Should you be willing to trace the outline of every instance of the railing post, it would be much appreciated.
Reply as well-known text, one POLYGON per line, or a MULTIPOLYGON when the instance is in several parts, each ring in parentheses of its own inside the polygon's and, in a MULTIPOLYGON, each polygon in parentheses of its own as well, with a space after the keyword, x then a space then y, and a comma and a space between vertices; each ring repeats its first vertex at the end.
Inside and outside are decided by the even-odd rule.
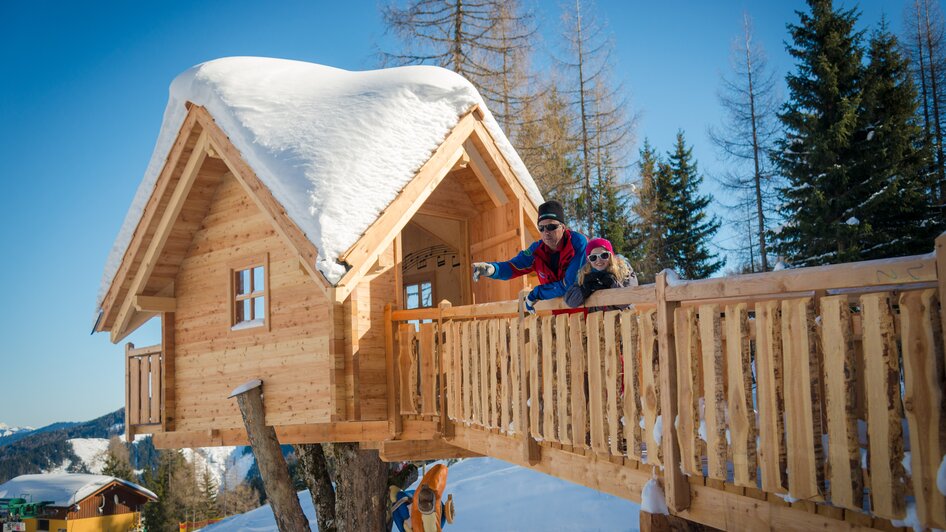
MULTIPOLYGON (((525 350, 525 333, 524 322, 525 318, 524 297, 530 291, 526 289, 519 292, 518 314, 519 314, 517 326, 519 330, 518 340, 520 357, 520 415, 523 444, 522 452, 524 461, 532 466, 540 462, 541 450, 538 444, 532 436, 529 427, 529 410, 528 399, 529 395, 527 392, 529 379, 527 354, 525 350)), ((531 408, 538 408, 538 405, 532 405, 531 408)), ((533 337, 529 341, 536 341, 533 337)))
MULTIPOLYGON (((125 414, 124 418, 125 428, 125 440, 130 443, 134 441, 134 432, 132 427, 131 410, 131 362, 129 354, 134 348, 134 344, 130 342, 125 344, 125 372, 126 376, 125 383, 125 414)), ((134 377, 137 379, 137 375, 134 377)))
POLYGON ((394 338, 392 314, 393 310, 391 303, 386 303, 384 310, 385 354, 386 370, 386 374, 388 423, 390 428, 391 438, 395 439, 402 431, 400 410, 398 402, 399 395, 396 388, 397 378, 397 364, 395 363, 394 348, 394 338))
POLYGON ((658 334, 660 398, 663 423, 662 445, 664 462, 664 486, 667 504, 670 509, 677 512, 687 509, 690 504, 689 484, 680 467, 680 449, 674 422, 678 412, 676 356, 674 333, 674 311, 680 303, 667 301, 666 296, 668 269, 658 273, 655 284, 656 292, 658 334))
POLYGON ((452 391, 447 388, 448 379, 446 371, 445 359, 448 355, 444 353, 444 349, 446 333, 443 326, 443 316, 444 310, 452 306, 451 302, 447 300, 442 300, 439 305, 438 323, 437 330, 437 343, 439 354, 439 364, 437 372, 440 380, 439 393, 440 416, 441 426, 441 433, 443 437, 454 437, 453 424, 449 422, 447 411, 447 394, 452 391))
MULTIPOLYGON (((936 238, 935 245, 936 269, 940 310, 941 330, 943 345, 946 345, 946 231, 936 238)), ((946 359, 942 362, 946 363, 946 359)))

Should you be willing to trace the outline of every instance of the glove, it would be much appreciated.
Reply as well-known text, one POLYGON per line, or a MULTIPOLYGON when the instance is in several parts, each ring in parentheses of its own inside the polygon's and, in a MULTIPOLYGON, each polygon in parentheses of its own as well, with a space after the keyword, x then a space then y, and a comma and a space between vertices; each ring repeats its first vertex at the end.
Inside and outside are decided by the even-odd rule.
POLYGON ((534 306, 537 300, 532 292, 530 292, 523 298, 524 309, 529 315, 535 314, 535 310, 534 306))
POLYGON ((495 273, 496 269, 492 264, 484 262, 475 262, 472 266, 473 274, 473 278, 474 282, 477 282, 481 276, 491 277, 495 273))
POLYGON ((586 275, 583 285, 583 291, 586 289, 592 292, 603 289, 613 288, 616 283, 616 278, 610 272, 604 271, 594 271, 586 275))

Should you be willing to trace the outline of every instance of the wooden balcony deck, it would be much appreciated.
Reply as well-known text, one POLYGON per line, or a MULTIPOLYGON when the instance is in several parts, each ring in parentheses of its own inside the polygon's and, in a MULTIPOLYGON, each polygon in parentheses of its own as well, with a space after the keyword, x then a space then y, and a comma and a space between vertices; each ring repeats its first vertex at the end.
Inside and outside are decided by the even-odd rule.
POLYGON ((937 254, 699 281, 673 281, 662 273, 654 285, 595 293, 588 305, 625 308, 587 314, 555 315, 556 302, 541 302, 536 316, 523 316, 516 302, 389 312, 389 411, 397 426, 414 418, 439 422, 444 444, 516 463, 638 502, 644 482, 659 477, 673 514, 721 529, 809 530, 813 527, 892 529, 891 520, 903 520, 911 504, 924 526, 946 528, 946 496, 937 489, 935 477, 946 452, 942 299, 946 294, 946 236, 937 240, 937 254), (409 320, 432 320, 416 325, 409 320))

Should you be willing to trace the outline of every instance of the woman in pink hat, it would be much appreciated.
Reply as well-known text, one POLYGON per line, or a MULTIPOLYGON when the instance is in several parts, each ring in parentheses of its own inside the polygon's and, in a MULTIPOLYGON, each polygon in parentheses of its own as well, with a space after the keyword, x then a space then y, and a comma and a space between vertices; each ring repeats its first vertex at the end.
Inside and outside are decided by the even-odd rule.
MULTIPOLYGON (((569 288, 564 297, 565 303, 571 307, 577 307, 582 305, 592 293, 598 290, 631 286, 638 286, 637 275, 623 257, 614 254, 612 244, 605 238, 595 238, 588 241, 586 248, 586 260, 578 273, 576 283, 569 288)), ((588 310, 604 310, 597 307, 588 310)))

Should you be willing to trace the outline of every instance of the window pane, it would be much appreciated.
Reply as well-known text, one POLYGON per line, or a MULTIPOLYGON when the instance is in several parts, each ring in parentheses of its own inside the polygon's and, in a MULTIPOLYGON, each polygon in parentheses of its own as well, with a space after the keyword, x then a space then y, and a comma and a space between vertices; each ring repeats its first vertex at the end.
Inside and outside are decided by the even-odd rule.
POLYGON ((252 299, 247 299, 240 302, 239 301, 239 305, 242 309, 242 314, 243 318, 238 321, 248 321, 253 319, 252 310, 252 299))
POLYGON ((426 282, 421 285, 421 307, 433 307, 433 302, 432 285, 430 282, 426 282))
POLYGON ((252 298, 254 310, 254 319, 261 320, 265 319, 265 304, 264 297, 252 298))
POLYGON ((263 291, 265 287, 264 286, 264 270, 262 266, 259 266, 252 269, 253 277, 253 291, 263 291))
POLYGON ((241 270, 236 272, 236 276, 237 294, 239 295, 246 294, 250 293, 250 270, 241 270))
POLYGON ((416 285, 409 285, 405 287, 406 297, 406 309, 413 309, 418 308, 420 302, 419 299, 419 286, 415 284, 416 285))

